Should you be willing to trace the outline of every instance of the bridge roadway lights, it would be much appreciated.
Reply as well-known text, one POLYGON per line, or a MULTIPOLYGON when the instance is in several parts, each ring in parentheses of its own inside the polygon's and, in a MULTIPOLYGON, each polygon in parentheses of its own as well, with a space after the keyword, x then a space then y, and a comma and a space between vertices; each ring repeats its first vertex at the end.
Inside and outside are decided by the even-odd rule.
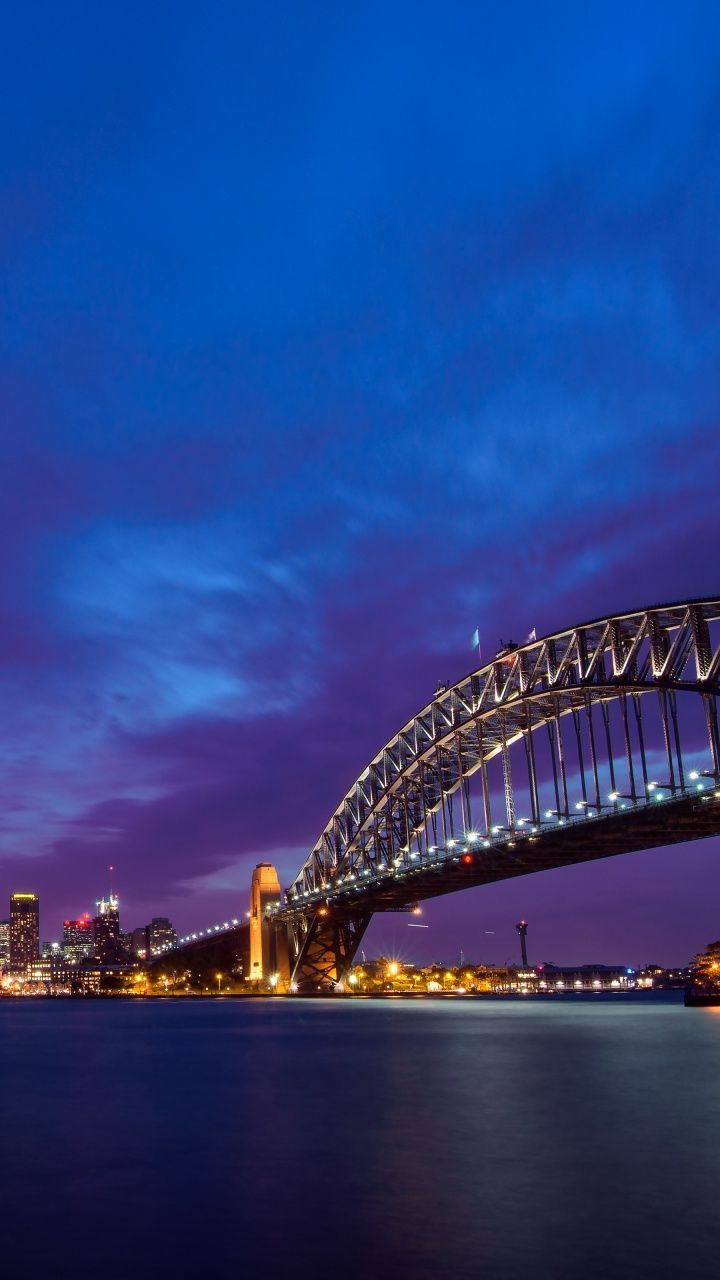
POLYGON ((534 836, 444 858, 412 876, 412 887, 394 877, 364 883, 360 894, 331 894, 326 904, 287 907, 278 912, 276 924, 302 921, 298 946, 291 958, 294 962, 292 981, 300 992, 335 991, 351 966, 357 949, 373 913, 414 910, 408 903, 409 892, 418 901, 522 875, 636 851, 720 835, 720 790, 698 795, 695 791, 664 800, 661 805, 645 804, 623 810, 615 809, 593 818, 545 828, 534 836), (508 856, 508 844, 513 846, 512 856, 508 856))

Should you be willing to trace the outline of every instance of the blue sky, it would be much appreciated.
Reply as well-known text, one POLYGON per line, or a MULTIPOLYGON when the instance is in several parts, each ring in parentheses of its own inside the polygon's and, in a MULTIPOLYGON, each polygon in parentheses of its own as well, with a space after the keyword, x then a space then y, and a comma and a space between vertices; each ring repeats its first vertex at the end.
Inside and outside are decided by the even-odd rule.
MULTIPOLYGON (((720 224, 720 12, 715 5, 400 5, 285 5, 24 6, 8 16, 1 55, 6 119, 1 152, 0 462, 4 480, 0 514, 0 704, 3 714, 0 891, 29 886, 42 893, 44 935, 100 894, 113 861, 128 925, 162 910, 188 929, 229 913, 259 856, 275 859, 288 880, 343 793, 377 747, 424 702, 437 681, 468 670, 468 638, 477 624, 489 642, 644 603, 716 592, 720 224)), ((527 913, 549 958, 680 959, 718 932, 708 902, 717 848, 707 845, 577 869, 436 903, 427 947, 483 949, 486 926, 512 950, 513 919, 527 913)), ((385 921, 370 943, 389 946, 385 921)))

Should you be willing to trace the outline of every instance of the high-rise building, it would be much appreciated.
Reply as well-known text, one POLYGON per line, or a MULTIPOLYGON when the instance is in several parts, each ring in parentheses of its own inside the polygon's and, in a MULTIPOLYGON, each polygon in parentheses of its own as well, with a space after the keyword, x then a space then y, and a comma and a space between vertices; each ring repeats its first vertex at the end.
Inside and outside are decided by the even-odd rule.
POLYGON ((147 926, 140 926, 128 933, 123 935, 125 948, 132 959, 145 959, 148 953, 149 946, 147 926))
POLYGON ((10 961, 10 919, 0 920, 0 969, 8 968, 10 961))
POLYGON ((39 958, 39 897, 33 893, 15 893, 10 898, 10 967, 14 969, 24 969, 26 965, 39 958))
POLYGON ((177 934, 168 918, 155 916, 147 927, 148 943, 147 949, 150 956, 160 954, 177 943, 177 934))
POLYGON ((71 964, 78 964, 94 955, 94 931, 93 922, 88 912, 74 920, 64 920, 63 925, 63 938, 62 949, 65 960, 71 964))
POLYGON ((116 896, 110 893, 107 899, 102 897, 97 904, 97 914, 93 922, 94 930, 94 955, 103 964, 117 964, 123 957, 123 950, 120 937, 119 902, 116 896))

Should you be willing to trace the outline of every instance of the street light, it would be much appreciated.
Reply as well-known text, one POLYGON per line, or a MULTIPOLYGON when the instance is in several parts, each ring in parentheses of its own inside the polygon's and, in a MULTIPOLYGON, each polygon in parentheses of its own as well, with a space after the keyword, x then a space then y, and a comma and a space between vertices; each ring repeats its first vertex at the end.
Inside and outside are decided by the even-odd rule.
MULTIPOLYGON (((720 774, 717 773, 710 770, 691 770, 688 777, 693 781, 698 782, 699 779, 706 778, 710 778, 716 785, 720 780, 720 774)), ((702 785, 700 783, 697 789, 702 789, 702 785)))
POLYGON ((647 784, 647 792, 657 801, 662 801, 663 797, 659 792, 666 791, 674 794, 675 788, 669 784, 665 784, 654 781, 649 781, 647 784))
POLYGON ((221 994, 221 982, 223 977, 222 973, 216 973, 216 977, 218 985, 218 994, 221 994))
POLYGON ((556 809, 550 809, 545 811, 545 819, 551 821, 556 818, 558 825, 563 825, 565 820, 560 810, 556 809))

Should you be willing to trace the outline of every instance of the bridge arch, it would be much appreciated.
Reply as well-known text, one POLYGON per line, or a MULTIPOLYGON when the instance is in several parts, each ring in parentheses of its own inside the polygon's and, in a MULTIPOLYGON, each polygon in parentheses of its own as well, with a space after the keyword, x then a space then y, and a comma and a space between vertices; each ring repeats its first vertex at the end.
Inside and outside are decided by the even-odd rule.
MULTIPOLYGON (((570 849, 569 828, 600 818, 629 833, 639 811, 662 800, 677 805, 720 792, 720 742, 716 701, 720 688, 720 600, 713 598, 654 607, 596 620, 518 646, 508 645, 490 661, 438 694, 379 751, 340 802, 288 890, 282 917, 289 929, 296 982, 337 982, 374 911, 399 909, 404 904, 459 887, 451 873, 458 846, 477 864, 478 884, 503 875, 515 873, 517 841, 549 847, 553 827, 570 849), (683 702, 693 707, 690 716, 678 711, 683 702), (522 784, 518 782, 517 754, 520 748, 522 784), (644 710, 651 704, 655 714, 650 724, 644 710), (663 782, 650 775, 662 766, 663 782), (573 784, 580 798, 571 801, 573 784)), ((655 817, 643 817, 644 840, 665 843, 655 817)), ((698 805, 697 834, 709 834, 707 812, 698 805)), ((693 838, 691 821, 681 838, 693 838)))

